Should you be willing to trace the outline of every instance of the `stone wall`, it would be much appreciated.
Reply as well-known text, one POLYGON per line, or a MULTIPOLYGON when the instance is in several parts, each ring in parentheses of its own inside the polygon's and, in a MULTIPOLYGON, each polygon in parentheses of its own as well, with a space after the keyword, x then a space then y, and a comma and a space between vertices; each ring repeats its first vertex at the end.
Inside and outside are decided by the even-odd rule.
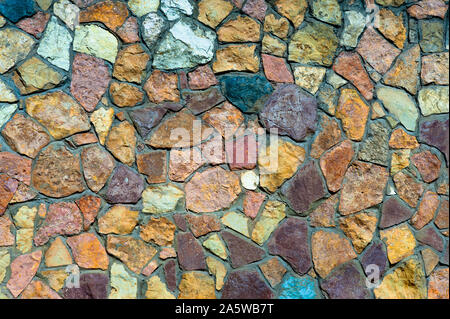
POLYGON ((448 0, 132 0, 126 1, 70 0, 0 0, 0 298, 401 298, 448 298, 448 155, 449 67, 448 0))

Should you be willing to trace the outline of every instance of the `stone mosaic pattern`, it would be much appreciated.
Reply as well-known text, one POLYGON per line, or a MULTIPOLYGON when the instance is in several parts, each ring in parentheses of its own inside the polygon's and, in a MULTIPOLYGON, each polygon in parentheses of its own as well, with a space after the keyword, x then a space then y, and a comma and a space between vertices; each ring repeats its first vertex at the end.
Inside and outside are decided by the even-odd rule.
POLYGON ((0 298, 271 298, 294 299, 327 298, 449 298, 448 237, 449 226, 448 173, 449 151, 449 65, 448 0, 143 0, 115 1, 79 0, 0 0, 0 298), (278 143, 267 134, 277 128, 278 143), (79 273, 79 287, 69 286, 79 273), (378 286, 373 278, 375 269, 379 274, 378 286))

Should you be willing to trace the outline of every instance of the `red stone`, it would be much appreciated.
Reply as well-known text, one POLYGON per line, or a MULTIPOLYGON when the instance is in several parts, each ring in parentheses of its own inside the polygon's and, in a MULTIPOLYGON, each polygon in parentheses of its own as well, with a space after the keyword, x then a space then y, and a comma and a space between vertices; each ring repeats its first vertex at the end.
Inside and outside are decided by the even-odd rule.
POLYGON ((194 90, 200 90, 209 88, 211 86, 219 84, 210 66, 209 65, 205 65, 199 67, 195 70, 189 73, 188 72, 189 84, 190 88, 194 90))
POLYGON ((243 204, 244 214, 253 219, 257 216, 260 208, 266 197, 265 193, 260 193, 252 191, 247 191, 244 200, 243 204))
POLYGON ((416 166, 425 182, 430 183, 436 180, 440 175, 441 162, 438 157, 434 154, 427 150, 420 153, 415 154, 411 157, 412 163, 416 166))
POLYGON ((201 245, 200 244, 191 233, 179 233, 177 236, 177 245, 178 259, 180 266, 183 270, 202 270, 206 269, 205 256, 201 245))
POLYGON ((26 184, 26 185, 30 185, 31 179, 31 172, 32 160, 24 157, 19 156, 19 155, 7 152, 0 152, 0 173, 3 173, 20 181, 26 184))
POLYGON ((84 217, 84 230, 88 230, 90 226, 95 220, 97 216, 101 206, 102 201, 101 198, 95 196, 89 195, 83 197, 76 201, 76 203, 84 217))
POLYGON ((4 174, 0 174, 0 216, 4 214, 9 203, 13 197, 17 189, 19 184, 18 181, 4 174))
POLYGON ((287 66, 286 62, 284 58, 277 57, 265 54, 261 54, 264 70, 266 76, 269 81, 277 82, 282 83, 294 83, 293 77, 287 66))

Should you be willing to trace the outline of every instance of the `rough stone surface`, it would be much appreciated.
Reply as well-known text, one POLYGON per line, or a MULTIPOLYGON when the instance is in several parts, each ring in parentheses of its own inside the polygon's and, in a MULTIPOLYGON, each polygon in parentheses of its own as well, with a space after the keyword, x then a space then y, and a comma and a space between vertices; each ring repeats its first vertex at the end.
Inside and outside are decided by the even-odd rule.
POLYGON ((254 270, 238 270, 231 273, 226 281, 223 289, 222 298, 227 299, 270 299, 273 297, 273 293, 258 273, 254 270))
POLYGON ((194 236, 190 233, 180 233, 176 236, 178 255, 178 260, 181 268, 185 270, 202 270, 206 269, 205 256, 201 245, 196 241, 194 236))
POLYGON ((144 189, 144 182, 142 178, 134 171, 124 165, 120 165, 115 171, 110 181, 107 189, 106 198, 107 201, 114 204, 119 203, 135 203, 139 200, 144 189))
POLYGON ((227 246, 230 253, 231 265, 234 268, 239 268, 248 264, 250 264, 263 259, 265 256, 264 250, 254 244, 249 243, 237 236, 227 231, 221 232, 221 234, 226 243, 227 246))

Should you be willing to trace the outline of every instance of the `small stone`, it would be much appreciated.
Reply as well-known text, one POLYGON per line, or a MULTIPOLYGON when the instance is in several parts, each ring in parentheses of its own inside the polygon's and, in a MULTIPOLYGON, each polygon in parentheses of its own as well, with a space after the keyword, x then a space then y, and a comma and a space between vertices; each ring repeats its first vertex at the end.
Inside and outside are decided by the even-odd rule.
POLYGON ((380 285, 374 289, 374 294, 377 299, 425 299, 427 295, 426 278, 423 272, 421 263, 415 258, 411 258, 398 266, 390 273, 384 277, 380 285))
POLYGON ((419 23, 421 31, 421 37, 419 43, 421 48, 423 52, 427 53, 442 52, 444 49, 443 41, 444 37, 444 25, 441 21, 433 20, 420 20, 419 23))
POLYGON ((420 90, 418 96, 419 106, 421 110, 423 115, 426 116, 434 114, 447 113, 449 112, 449 86, 436 86, 434 87, 426 87, 420 90))
POLYGON ((289 45, 289 54, 288 59, 290 61, 308 64, 316 63, 325 66, 331 66, 335 52, 338 46, 338 39, 334 32, 333 27, 320 22, 312 22, 307 24, 293 34, 292 38, 289 45))
POLYGON ((57 18, 53 16, 47 26, 38 48, 37 53, 41 56, 46 59, 52 64, 66 71, 68 71, 70 67, 70 50, 72 42, 72 36, 69 32, 65 27, 60 25, 57 18))
POLYGON ((16 29, 10 28, 7 28, 0 30, 0 47, 1 51, 0 58, 0 74, 5 73, 26 57, 31 50, 34 45, 34 41, 32 37, 16 29))
POLYGON ((299 86, 305 89, 312 94, 315 94, 319 88, 323 80, 327 69, 320 67, 298 66, 294 68, 295 83, 299 86))
POLYGON ((55 267, 64 266, 72 264, 72 258, 67 248, 60 237, 57 237, 52 243, 48 249, 45 253, 45 263, 46 267, 55 267))
POLYGON ((80 132, 86 131, 90 129, 90 125, 88 117, 82 108, 75 100, 65 93, 61 91, 49 93, 42 95, 36 95, 26 99, 25 103, 27 113, 43 125, 55 139, 61 139, 80 132))
POLYGON ((392 154, 391 165, 391 175, 393 175, 410 165, 410 161, 409 160, 411 151, 407 149, 403 150, 400 150, 396 151, 392 154))
POLYGON ((222 262, 221 262, 215 258, 211 257, 207 257, 206 261, 208 266, 208 270, 210 274, 214 275, 216 280, 216 288, 219 292, 223 287, 224 283, 224 278, 225 278, 227 274, 227 270, 222 262))
POLYGON ((293 23, 295 28, 298 28, 302 23, 304 19, 305 14, 308 7, 308 2, 305 0, 276 0, 275 3, 276 10, 281 14, 287 18, 293 23))
POLYGON ((36 250, 34 252, 17 257, 14 261, 12 261, 10 266, 11 270, 11 274, 6 286, 14 297, 17 298, 31 281, 35 275, 39 267, 42 257, 42 251, 36 250))
POLYGON ((424 190, 423 185, 417 182, 413 177, 408 174, 406 174, 402 171, 394 175, 393 179, 400 198, 404 200, 408 205, 412 207, 416 207, 421 196, 424 190))
POLYGON ((360 40, 356 50, 364 59, 367 62, 378 72, 382 74, 386 73, 395 59, 400 53, 401 51, 391 44, 374 30, 374 29, 370 27, 366 29, 366 30, 360 40), (376 46, 376 50, 372 49, 376 46))
POLYGON ((142 212, 146 213, 157 214, 163 213, 170 212, 176 209, 177 205, 184 199, 184 194, 183 190, 173 184, 163 185, 151 186, 147 187, 142 194, 143 206, 142 212))
POLYGON ((447 119, 446 121, 434 120, 426 121, 421 123, 420 127, 419 140, 437 148, 445 155, 447 160, 449 160, 449 143, 448 139, 449 131, 449 120, 447 119))
POLYGON ((0 249, 0 282, 4 282, 3 281, 6 275, 6 269, 9 267, 10 263, 10 254, 8 250, 4 249, 0 249))
POLYGON ((11 246, 15 244, 15 237, 13 233, 11 231, 11 226, 13 226, 13 224, 7 215, 3 215, 5 216, 0 216, 0 247, 2 247, 11 246))
POLYGON ((413 234, 409 228, 406 223, 395 227, 380 231, 380 237, 385 243, 387 247, 387 252, 389 260, 392 264, 394 264, 409 256, 413 254, 416 246, 416 242, 413 234))
POLYGON ((429 248, 426 248, 421 251, 422 258, 424 263, 425 272, 427 276, 429 276, 439 262, 439 257, 433 250, 429 248))
POLYGON ((348 139, 337 146, 327 152, 321 157, 320 162, 320 166, 323 174, 327 182, 328 189, 333 192, 337 192, 341 187, 342 182, 346 171, 354 155, 352 144, 348 139))
POLYGON ((40 38, 41 35, 44 31, 50 17, 50 14, 39 11, 34 15, 32 17, 23 19, 19 21, 16 25, 18 27, 28 33, 31 34, 37 38, 40 38))
POLYGON ((105 215, 98 219, 99 233, 106 234, 117 234, 121 235, 130 234, 137 225, 138 221, 139 212, 131 210, 124 206, 116 205, 111 208, 105 215))
POLYGON ((434 222, 436 226, 440 229, 450 228, 449 227, 449 200, 445 200, 441 202, 441 205, 434 222))
POLYGON ((376 214, 373 212, 366 213, 362 213, 354 214, 350 216, 339 219, 340 227, 345 234, 352 242, 353 246, 358 254, 362 252, 367 245, 372 241, 373 236, 376 229, 378 220, 376 214))
MULTIPOLYGON (((161 260, 165 260, 169 258, 176 258, 177 256, 176 250, 175 249, 170 247, 167 247, 162 249, 159 255, 159 257, 161 260)), ((169 265, 169 263, 165 265, 169 265)))
POLYGON ((284 275, 287 271, 286 269, 279 260, 278 258, 272 257, 271 259, 264 263, 259 265, 259 267, 264 275, 271 285, 273 287, 277 286, 282 280, 284 276, 284 275))
POLYGON ((137 164, 139 172, 146 175, 148 183, 152 184, 153 183, 161 183, 166 181, 167 170, 166 165, 166 151, 155 151, 150 153, 138 154, 137 157, 137 164))
POLYGON ((167 290, 167 286, 162 282, 158 276, 153 276, 148 280, 147 285, 147 290, 145 294, 145 298, 148 299, 175 299, 175 296, 167 290))
POLYGON ((202 272, 184 272, 181 278, 181 281, 179 285, 179 292, 178 299, 216 299, 215 290, 215 284, 213 278, 206 273, 202 272))
POLYGON ((340 39, 340 44, 348 47, 354 48, 357 46, 358 42, 359 35, 361 34, 365 27, 366 23, 366 17, 358 11, 346 11, 344 17, 345 22, 344 23, 344 28, 342 34, 341 41, 340 39))
POLYGON ((33 229, 18 229, 16 232, 16 249, 22 253, 27 253, 31 251, 33 243, 33 239, 34 231, 33 229))
POLYGON ((419 243, 429 246, 440 252, 444 251, 444 241, 441 236, 432 225, 430 225, 425 227, 417 232, 416 233, 416 238, 419 243))
POLYGON ((69 29, 74 30, 75 27, 79 25, 80 15, 80 10, 78 7, 67 0, 60 0, 55 2, 53 6, 53 10, 54 14, 62 20, 66 24, 69 29))
POLYGON ((368 105, 361 99, 356 90, 350 89, 342 89, 338 107, 336 111, 336 117, 342 121, 342 125, 347 137, 355 141, 361 141, 364 135, 366 125, 368 116, 370 110, 368 105))
POLYGON ((379 242, 375 242, 366 249, 361 259, 361 263, 367 276, 373 271, 372 265, 377 266, 379 270, 379 274, 382 275, 385 273, 388 263, 387 254, 385 249, 383 243, 379 242))
POLYGON ((110 279, 111 289, 108 299, 137 299, 137 278, 133 277, 129 273, 121 263, 116 262, 112 266, 110 272, 110 279))
POLYGON ((302 275, 308 272, 312 265, 310 249, 307 238, 308 238, 308 232, 307 223, 303 220, 296 218, 290 217, 282 224, 275 231, 268 243, 269 254, 278 255, 287 261, 294 270, 296 272, 302 275))
POLYGON ((340 26, 342 22, 342 14, 340 6, 337 0, 314 0, 312 3, 312 15, 316 18, 324 22, 330 23, 335 25, 340 26))
POLYGON ((385 37, 393 42, 398 48, 403 49, 404 43, 406 39, 406 29, 403 23, 403 18, 402 14, 397 15, 390 10, 383 8, 378 12, 376 18, 377 28, 385 37))
POLYGON ((317 292, 317 285, 313 278, 309 276, 305 276, 300 278, 290 275, 289 274, 283 282, 281 286, 281 291, 278 299, 319 299, 320 295, 317 292))
POLYGON ((361 59, 357 53, 344 51, 339 54, 333 65, 333 70, 337 73, 342 76, 353 84, 359 91, 365 99, 370 100, 373 98, 373 94, 374 86, 362 64, 361 59))
POLYGON ((265 1, 263 0, 248 0, 242 8, 242 11, 253 18, 255 18, 261 21, 263 21, 268 7, 265 1))
POLYGON ((310 225, 313 227, 334 227, 335 225, 334 217, 338 201, 338 196, 334 195, 327 199, 322 203, 315 208, 309 215, 310 221, 310 225))
POLYGON ((142 270, 142 274, 146 276, 150 276, 159 266, 158 262, 153 260, 142 270))
POLYGON ((120 165, 116 170, 113 175, 109 183, 106 195, 106 200, 112 204, 123 203, 137 203, 141 197, 141 195, 144 189, 144 182, 140 175, 134 171, 124 165, 120 165))
POLYGON ((195 216, 193 215, 187 215, 186 217, 189 224, 191 230, 195 237, 199 237, 207 234, 214 231, 221 231, 221 225, 219 220, 216 216, 210 215, 195 216))
POLYGON ((397 149, 414 149, 420 146, 415 136, 409 134, 402 129, 398 128, 392 132, 389 142, 389 146, 392 148, 397 149))
POLYGON ((389 127, 385 121, 380 121, 376 122, 373 122, 370 124, 368 133, 364 142, 358 153, 358 158, 361 160, 385 166, 387 166, 389 161, 389 151, 388 144, 390 131, 389 127))
POLYGON ((224 260, 226 260, 228 256, 228 254, 224 243, 216 233, 215 233, 210 236, 203 242, 203 246, 209 250, 216 255, 224 260))
POLYGON ((253 171, 246 171, 241 174, 241 183, 244 188, 250 190, 256 190, 259 184, 259 176, 253 171))
POLYGON ((429 278, 428 291, 428 299, 449 299, 449 268, 442 268, 434 271, 429 278))
POLYGON ((139 34, 139 29, 138 20, 134 17, 129 17, 121 27, 117 29, 116 33, 121 39, 124 43, 133 43, 138 42, 140 41, 139 34))
POLYGON ((171 246, 173 243, 175 234, 176 226, 168 219, 164 217, 159 218, 151 218, 146 224, 141 226, 140 231, 140 235, 143 240, 147 242, 151 242, 157 245, 162 246, 171 246))
POLYGON ((265 34, 262 41, 262 53, 270 54, 275 56, 284 57, 285 53, 287 50, 287 45, 282 41, 277 38, 274 37, 267 34, 265 34))
POLYGON ((179 0, 175 1, 171 0, 161 0, 161 10, 166 16, 170 21, 176 20, 183 16, 183 15, 187 16, 191 16, 193 14, 194 6, 190 0, 179 0))
POLYGON ((114 108, 105 108, 101 107, 92 113, 90 120, 93 124, 99 138, 100 144, 104 145, 111 126, 114 118, 114 108))
MULTIPOLYGON (((101 22, 106 26, 113 31, 116 31, 119 27, 123 25, 125 21, 128 16, 128 10, 126 4, 118 1, 102 1, 90 6, 84 10, 81 11, 79 17, 81 23, 90 22, 101 22)), ((130 8, 133 1, 129 1, 130 8)))
POLYGON ((219 89, 214 87, 208 89, 204 91, 183 91, 182 96, 185 101, 188 108, 192 111, 194 115, 197 115, 204 112, 221 103, 225 101, 224 97, 221 93, 219 89))
POLYGON ((237 17, 226 22, 219 28, 217 32, 219 41, 226 42, 258 42, 260 39, 260 27, 259 23, 249 17, 245 16, 237 16, 237 17))
POLYGON ((221 48, 216 51, 216 59, 212 66, 214 73, 218 73, 230 71, 247 71, 255 73, 259 71, 259 66, 260 62, 258 56, 254 53, 256 53, 256 45, 230 45, 225 47, 221 48))
POLYGON ((160 103, 166 101, 172 102, 176 102, 180 101, 180 95, 178 89, 178 76, 174 73, 166 73, 155 69, 145 84, 144 88, 151 102, 156 103, 160 103))
POLYGON ((137 83, 141 83, 145 75, 145 70, 150 57, 143 49, 141 45, 137 44, 127 47, 119 52, 114 66, 113 76, 117 79, 121 81, 125 81, 137 83))
POLYGON ((228 278, 224 286, 222 296, 223 299, 270 299, 274 297, 274 294, 256 270, 243 269, 235 271, 229 274, 228 278))
POLYGON ((268 239, 272 233, 277 227, 280 222, 286 217, 285 211, 286 207, 283 203, 274 201, 268 201, 264 209, 255 224, 252 233, 252 240, 261 245, 268 239))
POLYGON ((157 251, 154 247, 148 245, 143 241, 132 237, 108 235, 107 242, 107 249, 108 253, 114 256, 123 262, 129 269, 139 275, 143 269, 152 258, 156 255, 157 251))
POLYGON ((109 93, 114 104, 120 107, 132 107, 136 105, 141 103, 144 99, 144 93, 138 88, 134 86, 127 83, 113 82, 110 87, 109 93))
POLYGON ((287 37, 289 32, 289 22, 286 18, 282 17, 278 19, 274 14, 270 14, 265 17, 264 24, 264 32, 269 32, 278 37, 283 39, 287 37))
POLYGON ((160 0, 129 0, 128 5, 133 13, 139 17, 143 16, 151 12, 156 12, 158 9, 160 2, 160 0))
POLYGON ((109 151, 119 160, 123 163, 129 166, 133 165, 135 161, 135 151, 136 143, 135 128, 127 121, 125 121, 112 128, 109 134, 106 142, 106 146, 109 151))
POLYGON ((17 102, 18 100, 15 94, 11 88, 2 80, 0 78, 0 102, 7 102, 11 103, 13 102, 17 102))
POLYGON ((90 132, 86 132, 88 133, 80 133, 73 136, 72 139, 73 143, 77 146, 81 146, 91 144, 97 143, 99 141, 98 140, 95 134, 90 132))
POLYGON ((177 244, 178 260, 181 268, 188 271, 193 270, 202 270, 206 269, 205 256, 202 247, 199 243, 191 233, 178 233, 176 237, 177 244))
MULTIPOLYGON (((261 54, 262 58, 264 70, 266 77, 270 81, 281 83, 293 83, 294 81, 293 77, 286 63, 285 59, 265 54, 261 54)), ((298 72, 294 75, 298 78, 298 72)))
POLYGON ((447 51, 442 53, 437 53, 424 56, 422 58, 421 78, 423 84, 428 84, 432 83, 442 85, 449 85, 449 55, 447 51))
POLYGON ((238 232, 247 237, 250 237, 249 228, 249 224, 250 220, 245 216, 239 213, 235 212, 228 212, 221 218, 221 222, 226 226, 238 232))
POLYGON ((89 25, 82 25, 75 28, 75 35, 73 43, 73 50, 77 52, 84 53, 106 60, 114 64, 117 55, 118 47, 118 42, 115 36, 108 31, 94 24, 89 25))
POLYGON ((259 193, 251 191, 247 191, 244 200, 243 207, 245 215, 253 219, 257 216, 260 208, 266 197, 266 195, 262 193, 259 193))
POLYGON ((314 261, 314 268, 321 278, 327 277, 330 272, 338 266, 357 257, 349 241, 344 237, 336 233, 328 231, 321 230, 314 233, 311 240, 313 261, 314 261))
POLYGON ((413 213, 407 206, 403 204, 395 197, 389 197, 383 204, 382 210, 382 214, 380 220, 379 227, 383 229, 399 224, 411 218, 413 213))

